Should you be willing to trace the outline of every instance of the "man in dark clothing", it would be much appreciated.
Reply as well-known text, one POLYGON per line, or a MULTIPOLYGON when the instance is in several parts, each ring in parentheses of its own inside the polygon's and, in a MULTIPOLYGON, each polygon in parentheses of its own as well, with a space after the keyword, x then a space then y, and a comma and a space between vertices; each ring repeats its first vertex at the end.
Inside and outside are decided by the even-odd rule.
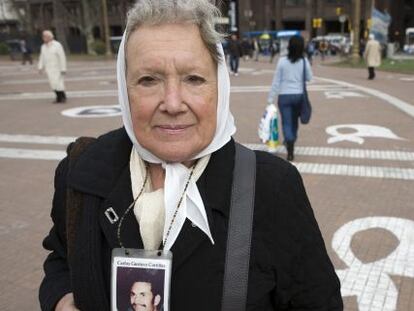
POLYGON ((230 65, 231 73, 237 76, 238 74, 239 60, 242 53, 241 50, 241 46, 236 34, 232 34, 230 39, 228 48, 230 57, 230 65))
POLYGON ((278 52, 278 49, 277 42, 273 40, 270 42, 269 49, 270 53, 270 57, 269 59, 270 63, 272 63, 275 56, 278 52))
POLYGON ((242 43, 241 41, 241 46, 244 58, 246 61, 250 58, 252 53, 251 52, 251 44, 247 38, 243 38, 242 43))
POLYGON ((29 62, 30 65, 32 65, 33 61, 31 56, 32 52, 31 48, 27 43, 25 39, 22 39, 20 42, 20 50, 22 54, 22 65, 25 65, 26 61, 29 62))

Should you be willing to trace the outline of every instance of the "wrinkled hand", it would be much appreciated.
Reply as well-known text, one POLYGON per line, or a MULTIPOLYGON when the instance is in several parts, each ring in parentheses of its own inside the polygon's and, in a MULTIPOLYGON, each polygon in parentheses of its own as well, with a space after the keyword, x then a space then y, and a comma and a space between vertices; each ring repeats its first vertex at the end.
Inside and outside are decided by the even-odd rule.
POLYGON ((56 306, 55 311, 79 311, 81 310, 77 309, 74 303, 74 300, 73 293, 69 293, 67 294, 61 298, 56 306))

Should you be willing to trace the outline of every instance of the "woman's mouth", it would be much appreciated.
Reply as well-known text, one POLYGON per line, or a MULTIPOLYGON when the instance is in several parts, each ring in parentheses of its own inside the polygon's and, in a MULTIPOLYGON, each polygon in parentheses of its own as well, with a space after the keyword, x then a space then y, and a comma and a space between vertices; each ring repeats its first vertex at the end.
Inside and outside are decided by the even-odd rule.
POLYGON ((191 126, 192 125, 185 125, 179 124, 181 125, 160 125, 156 126, 159 130, 165 133, 170 134, 178 134, 183 132, 191 126))

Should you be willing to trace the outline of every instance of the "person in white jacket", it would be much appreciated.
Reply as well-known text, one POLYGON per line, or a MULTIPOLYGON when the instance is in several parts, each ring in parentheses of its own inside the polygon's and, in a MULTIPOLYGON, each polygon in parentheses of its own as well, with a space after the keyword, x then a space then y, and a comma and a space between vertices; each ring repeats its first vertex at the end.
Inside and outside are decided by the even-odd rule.
POLYGON ((369 80, 373 80, 375 77, 375 68, 380 66, 381 64, 381 48, 380 44, 375 38, 374 34, 370 34, 369 39, 366 45, 363 56, 366 62, 368 69, 369 76, 368 77, 369 80))
POLYGON ((64 50, 62 46, 58 41, 54 40, 54 34, 49 30, 45 30, 42 34, 42 39, 44 43, 41 48, 38 65, 39 72, 45 71, 47 75, 50 85, 52 89, 56 94, 56 99, 54 103, 62 103, 66 102, 66 98, 64 82, 64 76, 66 72, 66 58, 64 50))

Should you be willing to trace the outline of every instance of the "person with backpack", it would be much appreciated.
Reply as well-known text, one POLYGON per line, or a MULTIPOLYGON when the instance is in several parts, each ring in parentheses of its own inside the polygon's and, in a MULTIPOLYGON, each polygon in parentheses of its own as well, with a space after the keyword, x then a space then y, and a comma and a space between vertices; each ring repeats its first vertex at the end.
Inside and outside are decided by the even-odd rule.
POLYGON ((45 275, 39 290, 41 310, 61 310, 104 311, 115 310, 114 302, 117 298, 117 274, 120 266, 165 269, 162 300, 164 311, 261 310, 342 310, 340 285, 327 252, 299 173, 293 165, 268 153, 250 150, 235 142, 232 137, 236 130, 230 108, 230 79, 220 41, 222 37, 215 29, 215 22, 220 15, 218 9, 208 0, 140 0, 128 11, 126 28, 117 57, 118 100, 122 110, 123 127, 109 132, 96 139, 81 138, 68 147, 68 156, 59 163, 55 175, 55 190, 51 215, 53 226, 43 243, 44 248, 50 252, 44 264, 45 275), (148 258, 155 260, 162 257, 162 264, 154 265, 148 258))

